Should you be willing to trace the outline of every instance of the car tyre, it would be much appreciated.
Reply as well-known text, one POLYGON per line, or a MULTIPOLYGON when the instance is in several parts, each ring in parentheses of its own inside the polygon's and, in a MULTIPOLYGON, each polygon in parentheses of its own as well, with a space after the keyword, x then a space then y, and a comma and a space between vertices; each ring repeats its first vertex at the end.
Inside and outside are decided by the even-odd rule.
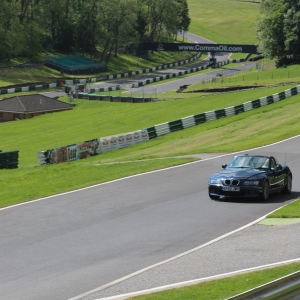
POLYGON ((270 193, 270 189, 269 182, 266 180, 263 185, 263 187, 261 195, 261 199, 265 201, 268 200, 270 193))
POLYGON ((214 196, 209 194, 210 199, 215 200, 219 200, 220 196, 214 196))
POLYGON ((292 178, 290 174, 287 177, 285 186, 283 190, 282 191, 283 193, 290 194, 292 190, 292 178))

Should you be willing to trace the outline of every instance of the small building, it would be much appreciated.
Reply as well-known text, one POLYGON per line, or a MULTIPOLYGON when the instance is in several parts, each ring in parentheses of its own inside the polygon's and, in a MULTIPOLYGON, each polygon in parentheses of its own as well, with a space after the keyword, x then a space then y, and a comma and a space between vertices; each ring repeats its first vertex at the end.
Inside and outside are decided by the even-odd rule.
POLYGON ((69 110, 73 109, 73 105, 39 94, 32 94, 30 95, 20 96, 16 96, 0 100, 0 122, 4 122, 16 120, 21 120, 30 118, 41 115, 47 113, 57 112, 62 111, 69 110))

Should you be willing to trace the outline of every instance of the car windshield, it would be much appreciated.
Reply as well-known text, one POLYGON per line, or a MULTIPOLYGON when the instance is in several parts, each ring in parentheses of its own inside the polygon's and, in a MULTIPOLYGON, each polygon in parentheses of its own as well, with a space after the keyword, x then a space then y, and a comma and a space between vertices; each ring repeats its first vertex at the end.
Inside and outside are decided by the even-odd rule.
POLYGON ((269 159, 268 157, 258 156, 251 156, 245 155, 247 156, 238 156, 234 157, 228 165, 228 168, 269 168, 269 159))

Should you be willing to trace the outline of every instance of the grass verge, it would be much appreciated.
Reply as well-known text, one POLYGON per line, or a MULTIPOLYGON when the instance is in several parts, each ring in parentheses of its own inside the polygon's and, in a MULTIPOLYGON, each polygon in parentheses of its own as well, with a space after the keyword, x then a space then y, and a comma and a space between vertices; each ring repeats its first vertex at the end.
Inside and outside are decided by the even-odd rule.
POLYGON ((267 218, 300 218, 300 200, 297 200, 272 213, 267 216, 267 218))
POLYGON ((130 298, 132 300, 163 300, 168 299, 179 300, 222 300, 236 295, 285 276, 300 270, 300 263, 293 263, 287 265, 249 273, 201 283, 196 285, 175 289, 173 289, 148 295, 139 296, 130 298))

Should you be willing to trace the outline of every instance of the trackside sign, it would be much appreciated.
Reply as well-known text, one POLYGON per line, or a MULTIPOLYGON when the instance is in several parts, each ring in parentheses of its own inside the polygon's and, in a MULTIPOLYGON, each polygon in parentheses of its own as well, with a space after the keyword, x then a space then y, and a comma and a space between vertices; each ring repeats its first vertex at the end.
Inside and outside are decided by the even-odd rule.
POLYGON ((140 50, 165 51, 188 51, 211 52, 234 52, 251 53, 255 54, 258 53, 257 46, 253 45, 223 44, 204 44, 184 43, 142 43, 138 46, 140 50))

